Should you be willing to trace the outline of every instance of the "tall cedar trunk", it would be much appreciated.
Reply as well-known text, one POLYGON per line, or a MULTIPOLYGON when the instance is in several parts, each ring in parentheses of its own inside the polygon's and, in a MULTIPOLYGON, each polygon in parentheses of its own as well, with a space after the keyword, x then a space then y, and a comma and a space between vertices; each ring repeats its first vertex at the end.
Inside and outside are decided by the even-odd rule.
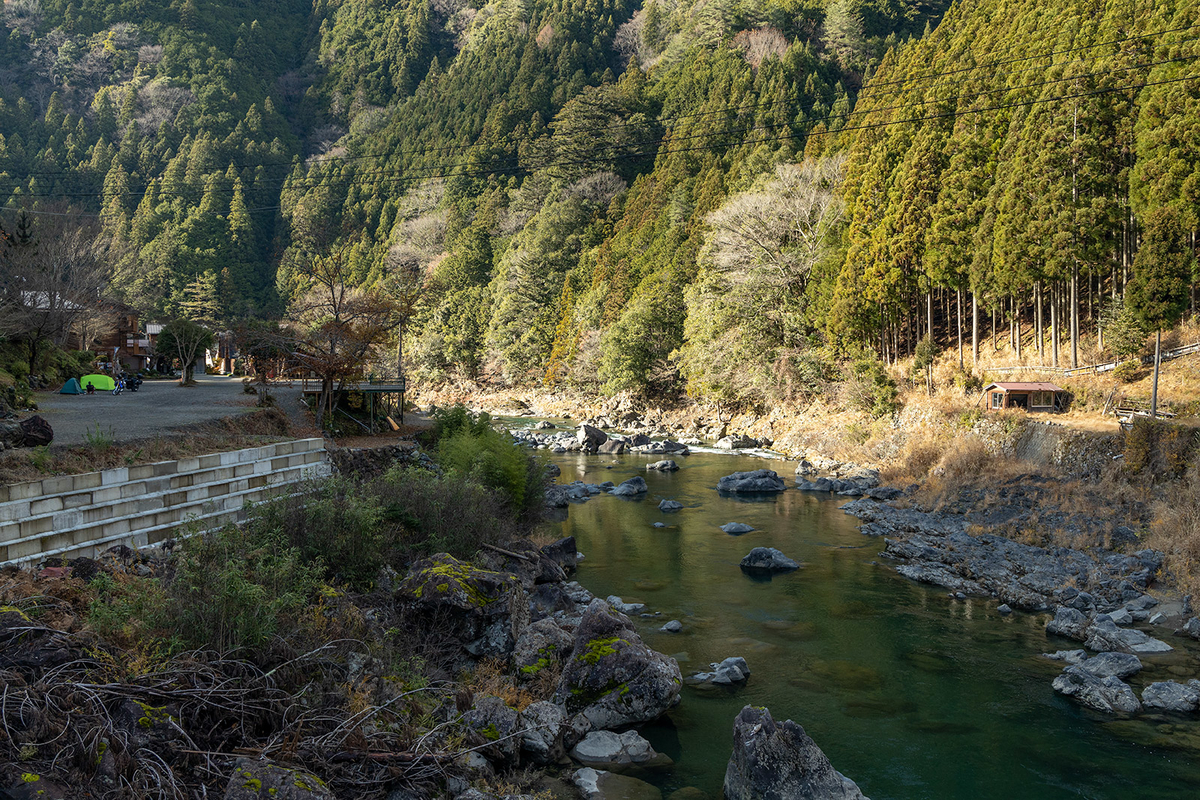
MULTIPOLYGON (((403 343, 404 325, 401 323, 397 325, 397 349, 396 353, 397 373, 397 380, 401 385, 400 400, 398 412, 400 424, 404 424, 404 416, 405 394, 406 386, 403 365, 403 343)), ((372 415, 372 426, 374 423, 374 418, 372 415)))
POLYGON ((1157 400, 1161 358, 1161 328, 1156 333, 1156 339, 1154 369, 1151 403, 1151 417, 1156 419, 1157 411, 1157 400))
POLYGON ((1078 356, 1079 322, 1078 304, 1078 262, 1073 260, 1070 284, 1070 292, 1069 303, 1071 347, 1071 366, 1076 369, 1079 365, 1078 356))
POLYGON ((926 335, 932 344, 933 338, 933 292, 932 287, 926 292, 926 314, 927 318, 926 335))
POLYGON ((1036 330, 1037 348, 1039 363, 1044 365, 1045 361, 1044 342, 1043 311, 1043 294, 1042 283, 1040 280, 1035 283, 1035 293, 1036 315, 1035 324, 1036 330))
POLYGON ((978 368, 979 356, 979 330, 978 297, 976 292, 972 290, 972 347, 973 369, 978 368))
POLYGON ((1057 295, 1059 294, 1057 286, 1057 282, 1051 284, 1050 310, 1051 316, 1050 325, 1051 337, 1052 367, 1059 367, 1059 333, 1058 310, 1057 295))
POLYGON ((1020 306, 1015 295, 1013 301, 1014 332, 1015 338, 1015 355, 1019 362, 1022 355, 1020 306))
POLYGON ((962 289, 956 290, 957 313, 957 334, 958 356, 958 364, 960 372, 964 370, 963 341, 963 304, 962 289))

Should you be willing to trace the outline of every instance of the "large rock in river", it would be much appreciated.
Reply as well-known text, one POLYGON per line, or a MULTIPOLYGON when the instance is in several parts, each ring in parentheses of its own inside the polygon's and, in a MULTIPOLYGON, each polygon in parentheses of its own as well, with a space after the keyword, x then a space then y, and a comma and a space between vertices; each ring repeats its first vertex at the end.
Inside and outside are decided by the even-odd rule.
POLYGON ((837 771, 817 745, 799 725, 790 720, 776 724, 767 709, 746 706, 735 720, 733 728, 733 750, 725 775, 724 790, 726 800, 866 800, 854 782, 837 771))
POLYGON ((787 487, 784 481, 775 471, 764 469, 745 472, 737 472, 721 478, 718 483, 718 491, 734 493, 776 493, 785 491, 787 487))
POLYGON ((1142 706, 1133 690, 1121 680, 1113 676, 1101 678, 1078 666, 1071 665, 1065 668, 1062 674, 1053 680, 1053 688, 1060 693, 1073 698, 1085 705, 1101 712, 1134 714, 1142 711, 1142 706))
POLYGON ((597 598, 588 606, 576 631, 573 652, 566 662, 556 698, 570 714, 580 714, 591 722, 593 729, 614 729, 645 722, 658 718, 678 702, 682 676, 676 660, 648 648, 641 640, 628 618, 613 609, 607 601, 597 598))
POLYGON ((529 622, 530 613, 526 593, 514 574, 483 570, 443 552, 414 564, 395 593, 403 608, 414 618, 450 631, 463 642, 464 649, 472 656, 505 657, 511 653, 520 634, 529 622))
POLYGON ((644 479, 639 476, 635 476, 624 481, 613 489, 611 494, 615 496, 634 497, 644 494, 648 491, 648 487, 644 479))
POLYGON ((1112 651, 1139 654, 1148 654, 1168 652, 1173 649, 1170 645, 1152 637, 1139 630, 1120 628, 1106 615, 1098 615, 1087 631, 1085 646, 1093 650, 1107 652, 1112 651))
POLYGON ((580 444, 586 446, 598 447, 603 444, 608 440, 608 435, 601 430, 585 423, 580 425, 577 432, 577 438, 580 444))

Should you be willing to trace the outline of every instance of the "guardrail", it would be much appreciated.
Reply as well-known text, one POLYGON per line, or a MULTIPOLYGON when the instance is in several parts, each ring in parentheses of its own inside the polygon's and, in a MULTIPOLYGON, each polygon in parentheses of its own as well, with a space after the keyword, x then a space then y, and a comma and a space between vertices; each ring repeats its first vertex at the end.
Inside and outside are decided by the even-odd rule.
POLYGON ((195 521, 201 530, 212 530, 240 518, 246 503, 261 500, 279 489, 308 478, 330 474, 331 468, 323 438, 310 438, 195 457, 0 486, 0 564, 39 562, 54 558, 92 557, 117 544, 141 548, 170 538, 180 526, 195 521))
MULTIPOLYGON (((1067 377, 1085 374, 1097 374, 1111 371, 1124 361, 1114 361, 1074 368, 1055 367, 1035 365, 1023 366, 988 367, 983 370, 989 373, 1008 373, 1029 371, 1059 375, 1067 377)), ((1161 352, 1160 361, 1166 361, 1190 354, 1200 352, 1200 342, 1161 352)), ((1154 357, 1150 355, 1140 357, 1140 363, 1147 365, 1153 365, 1154 357)))

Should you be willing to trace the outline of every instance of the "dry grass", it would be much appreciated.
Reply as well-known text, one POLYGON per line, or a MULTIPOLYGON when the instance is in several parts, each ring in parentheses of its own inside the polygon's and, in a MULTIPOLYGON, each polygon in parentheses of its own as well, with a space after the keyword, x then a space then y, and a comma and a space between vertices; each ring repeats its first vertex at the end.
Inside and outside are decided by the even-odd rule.
POLYGON ((287 439, 292 436, 286 415, 277 408, 267 408, 247 414, 237 415, 191 427, 179 435, 167 438, 161 437, 118 444, 102 441, 74 447, 56 447, 9 450, 0 455, 0 485, 39 480, 51 476, 83 473, 112 468, 174 460, 186 457, 244 448, 287 439))
MULTIPOLYGON (((544 681, 537 681, 522 685, 518 684, 513 674, 507 670, 506 662, 499 659, 483 659, 476 666, 473 671, 463 677, 462 683, 477 697, 494 696, 501 698, 507 705, 521 711, 534 702, 553 693, 553 683, 548 693, 543 692, 544 687, 540 685, 544 681)), ((548 668, 542 672, 559 672, 548 668)))
POLYGON ((1168 497, 1161 498, 1152 504, 1153 518, 1149 527, 1148 545, 1163 552, 1167 556, 1166 567, 1172 574, 1184 594, 1200 595, 1200 462, 1193 462, 1185 479, 1178 484, 1168 497))

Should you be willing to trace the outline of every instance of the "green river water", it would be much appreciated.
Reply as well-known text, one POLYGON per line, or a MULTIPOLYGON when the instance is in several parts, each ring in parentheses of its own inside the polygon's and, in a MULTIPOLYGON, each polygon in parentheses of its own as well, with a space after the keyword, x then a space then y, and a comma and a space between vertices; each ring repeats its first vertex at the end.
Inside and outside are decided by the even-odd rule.
MULTIPOLYGON (((735 692, 707 696, 685 687, 681 704, 666 719, 641 730, 651 743, 676 761, 674 769, 656 779, 665 794, 693 786, 718 799, 731 747, 733 718, 746 703, 769 707, 774 718, 798 721, 842 772, 855 780, 871 799, 1191 798, 1200 796, 1200 723, 1173 716, 1121 721, 1088 711, 1051 690, 1051 680, 1062 668, 1039 654, 1080 645, 1044 635, 1045 615, 1000 615, 991 599, 950 600, 945 590, 910 582, 879 561, 884 542, 859 534, 856 520, 838 509, 847 499, 794 491, 749 502, 717 494, 717 479, 734 471, 771 468, 793 484, 794 463, 706 452, 676 459, 681 471, 661 474, 644 470, 647 456, 554 456, 565 484, 577 478, 596 483, 643 475, 650 493, 634 500, 602 495, 571 507, 562 526, 585 555, 576 579, 595 594, 644 603, 661 617, 634 620, 648 646, 677 657, 685 676, 727 656, 744 656, 753 672, 748 684, 735 692), (758 582, 740 572, 738 561, 754 546, 774 546, 805 565, 799 571, 758 582), (742 536, 728 536, 717 526, 736 520, 757 529, 742 536), (656 509, 661 498, 677 499, 688 507, 672 514, 656 509), (657 628, 672 618, 685 625, 681 634, 660 633, 657 628)), ((1152 661, 1130 681, 1137 692, 1150 681, 1200 676, 1196 651, 1180 650, 1152 661)))

